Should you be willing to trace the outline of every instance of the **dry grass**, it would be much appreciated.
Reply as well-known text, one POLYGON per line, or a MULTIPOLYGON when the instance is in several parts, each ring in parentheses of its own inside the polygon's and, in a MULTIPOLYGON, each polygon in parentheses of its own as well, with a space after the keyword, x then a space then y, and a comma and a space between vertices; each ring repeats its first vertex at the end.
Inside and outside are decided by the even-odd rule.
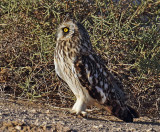
POLYGON ((73 18, 81 22, 86 28, 90 34, 92 43, 95 49, 100 53, 101 53, 108 63, 107 67, 122 81, 125 87, 125 91, 130 95, 131 101, 138 109, 142 114, 154 116, 159 115, 160 103, 160 15, 159 2, 155 0, 149 1, 145 0, 138 4, 134 2, 125 2, 121 0, 119 2, 115 3, 110 0, 105 0, 105 2, 98 0, 89 2, 77 1, 53 0, 46 1, 44 0, 39 1, 25 0, 1 0, 0 3, 0 79, 0 89, 13 95, 16 97, 23 97, 31 99, 36 99, 36 98, 53 102, 57 105, 66 106, 73 104, 74 97, 72 93, 58 81, 55 74, 53 61, 55 44, 54 37, 58 24, 63 20, 64 16, 68 13, 72 14, 73 18), (71 102, 66 104, 65 102, 71 102))

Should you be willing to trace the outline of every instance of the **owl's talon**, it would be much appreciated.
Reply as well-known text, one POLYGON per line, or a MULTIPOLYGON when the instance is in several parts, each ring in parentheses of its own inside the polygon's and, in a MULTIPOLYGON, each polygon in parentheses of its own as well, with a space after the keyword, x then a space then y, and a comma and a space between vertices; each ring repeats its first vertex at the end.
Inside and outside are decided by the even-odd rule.
POLYGON ((82 111, 79 113, 78 114, 75 110, 71 110, 69 111, 71 115, 74 115, 78 117, 88 118, 87 112, 86 111, 82 111))
POLYGON ((76 111, 71 109, 69 112, 71 113, 69 114, 76 114, 76 111))
POLYGON ((81 114, 84 118, 88 118, 87 112, 83 111, 82 110, 81 114))

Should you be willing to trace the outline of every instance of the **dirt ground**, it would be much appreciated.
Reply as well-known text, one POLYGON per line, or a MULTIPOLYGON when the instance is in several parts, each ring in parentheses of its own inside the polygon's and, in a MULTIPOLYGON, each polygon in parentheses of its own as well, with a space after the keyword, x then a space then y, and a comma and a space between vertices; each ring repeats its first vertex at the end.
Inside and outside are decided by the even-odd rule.
POLYGON ((64 132, 91 131, 96 132, 100 131, 105 132, 115 132, 119 131, 128 132, 159 132, 160 130, 160 119, 153 119, 146 117, 141 117, 137 119, 132 123, 127 123, 123 122, 112 116, 107 114, 106 112, 95 108, 91 110, 87 109, 88 113, 88 117, 87 118, 83 118, 83 117, 70 114, 69 109, 65 108, 55 107, 54 106, 50 104, 44 103, 43 104, 38 101, 30 101, 19 99, 14 100, 7 97, 0 97, 0 132, 29 131, 42 131, 55 132, 57 131, 64 132))

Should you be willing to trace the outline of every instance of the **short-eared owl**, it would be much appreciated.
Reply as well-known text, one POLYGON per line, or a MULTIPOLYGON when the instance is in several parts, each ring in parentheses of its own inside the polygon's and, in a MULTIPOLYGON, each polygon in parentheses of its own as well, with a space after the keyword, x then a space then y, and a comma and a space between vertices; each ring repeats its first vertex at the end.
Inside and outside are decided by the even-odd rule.
POLYGON ((73 113, 79 114, 85 111, 87 106, 92 105, 97 105, 102 107, 115 116, 122 120, 126 122, 133 122, 133 118, 138 118, 139 116, 137 112, 132 108, 126 104, 126 99, 124 94, 116 80, 113 76, 108 70, 103 62, 101 57, 93 50, 91 42, 88 33, 83 26, 78 22, 74 20, 67 20, 60 25, 57 30, 56 37, 56 41, 57 41, 55 50, 54 57, 55 70, 59 77, 65 81, 68 85, 76 97, 77 100, 72 109, 73 113))

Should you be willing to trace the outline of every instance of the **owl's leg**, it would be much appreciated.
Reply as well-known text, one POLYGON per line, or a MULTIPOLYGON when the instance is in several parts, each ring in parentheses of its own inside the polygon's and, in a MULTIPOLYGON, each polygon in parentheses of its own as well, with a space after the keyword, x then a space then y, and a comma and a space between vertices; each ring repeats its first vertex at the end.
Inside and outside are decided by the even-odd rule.
POLYGON ((84 116, 86 116, 86 111, 85 113, 86 108, 86 104, 83 99, 79 98, 77 98, 76 102, 73 107, 72 109, 72 113, 76 113, 77 115, 82 114, 84 116))

